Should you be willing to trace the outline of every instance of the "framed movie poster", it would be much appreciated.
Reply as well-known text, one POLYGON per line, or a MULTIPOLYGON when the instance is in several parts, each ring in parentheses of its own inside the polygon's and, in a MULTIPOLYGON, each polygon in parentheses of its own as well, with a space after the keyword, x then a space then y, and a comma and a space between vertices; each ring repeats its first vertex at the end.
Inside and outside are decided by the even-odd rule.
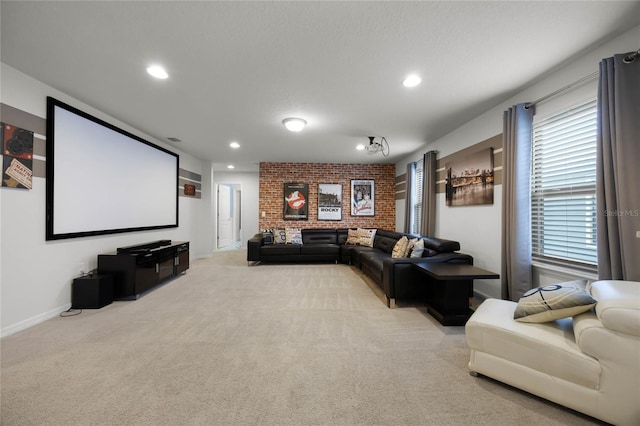
POLYGON ((318 220, 342 220, 342 184, 336 184, 318 183, 318 220))
POLYGON ((284 183, 284 220, 308 220, 308 184, 296 183, 284 183))
POLYGON ((351 180, 351 216, 374 216, 375 210, 374 211, 375 203, 375 193, 374 180, 351 180))

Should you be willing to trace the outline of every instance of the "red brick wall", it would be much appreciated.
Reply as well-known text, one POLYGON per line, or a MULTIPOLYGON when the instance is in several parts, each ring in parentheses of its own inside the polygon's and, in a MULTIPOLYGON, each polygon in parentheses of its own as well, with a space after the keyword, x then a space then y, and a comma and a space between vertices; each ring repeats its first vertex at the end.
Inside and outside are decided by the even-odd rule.
POLYGON ((263 163, 259 166, 259 229, 265 229, 291 227, 304 228, 349 228, 358 227, 377 228, 395 230, 395 164, 345 164, 323 163, 263 163), (284 183, 305 183, 309 185, 308 220, 295 221, 283 219, 284 205, 284 183), (342 184, 342 221, 318 221, 318 183, 342 184), (351 216, 350 200, 351 196, 351 180, 360 180, 362 179, 374 180, 375 216, 351 216), (261 216, 265 211, 265 217, 261 216))

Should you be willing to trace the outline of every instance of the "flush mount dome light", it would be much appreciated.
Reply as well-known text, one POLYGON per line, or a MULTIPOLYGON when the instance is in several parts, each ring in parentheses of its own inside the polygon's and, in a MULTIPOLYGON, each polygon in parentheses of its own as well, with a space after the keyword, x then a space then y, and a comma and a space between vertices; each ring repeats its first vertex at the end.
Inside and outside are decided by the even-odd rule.
POLYGON ((411 74, 404 79, 402 84, 406 87, 414 87, 420 84, 421 83, 421 79, 418 75, 414 74, 411 74))
POLYGON ((300 118, 291 117, 283 120, 283 123, 288 130, 293 132, 297 132, 301 131, 305 127, 307 123, 304 119, 300 118))
POLYGON ((168 78, 168 74, 164 68, 162 66, 158 65, 152 65, 147 68, 147 72, 152 76, 159 79, 166 79, 168 78))

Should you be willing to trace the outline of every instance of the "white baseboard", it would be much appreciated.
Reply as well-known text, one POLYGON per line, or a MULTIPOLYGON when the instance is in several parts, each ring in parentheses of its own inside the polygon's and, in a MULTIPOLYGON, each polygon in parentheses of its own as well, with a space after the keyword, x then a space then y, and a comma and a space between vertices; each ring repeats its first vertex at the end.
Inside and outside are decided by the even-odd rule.
POLYGON ((0 329, 0 339, 11 335, 31 327, 57 316, 62 312, 68 310, 71 306, 70 302, 62 306, 40 314, 11 325, 0 329))

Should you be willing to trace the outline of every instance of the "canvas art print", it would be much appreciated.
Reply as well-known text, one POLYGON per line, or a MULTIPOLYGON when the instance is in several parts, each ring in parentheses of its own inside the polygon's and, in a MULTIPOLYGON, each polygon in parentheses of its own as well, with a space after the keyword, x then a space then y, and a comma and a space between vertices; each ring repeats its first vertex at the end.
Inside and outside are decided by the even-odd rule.
POLYGON ((374 180, 351 180, 351 216, 374 216, 375 210, 374 211, 375 201, 374 180))
POLYGON ((308 220, 308 184, 294 183, 284 183, 284 220, 308 220))
POLYGON ((445 184, 446 200, 446 206, 461 206, 472 205, 493 204, 494 186, 493 148, 487 148, 464 158, 445 165, 446 171, 446 180, 445 184))
POLYGON ((322 183, 318 185, 318 220, 342 220, 342 184, 330 184, 322 183))
POLYGON ((32 189, 33 151, 33 132, 4 123, 0 123, 0 131, 1 143, 3 151, 3 167, 2 186, 15 188, 32 189))

